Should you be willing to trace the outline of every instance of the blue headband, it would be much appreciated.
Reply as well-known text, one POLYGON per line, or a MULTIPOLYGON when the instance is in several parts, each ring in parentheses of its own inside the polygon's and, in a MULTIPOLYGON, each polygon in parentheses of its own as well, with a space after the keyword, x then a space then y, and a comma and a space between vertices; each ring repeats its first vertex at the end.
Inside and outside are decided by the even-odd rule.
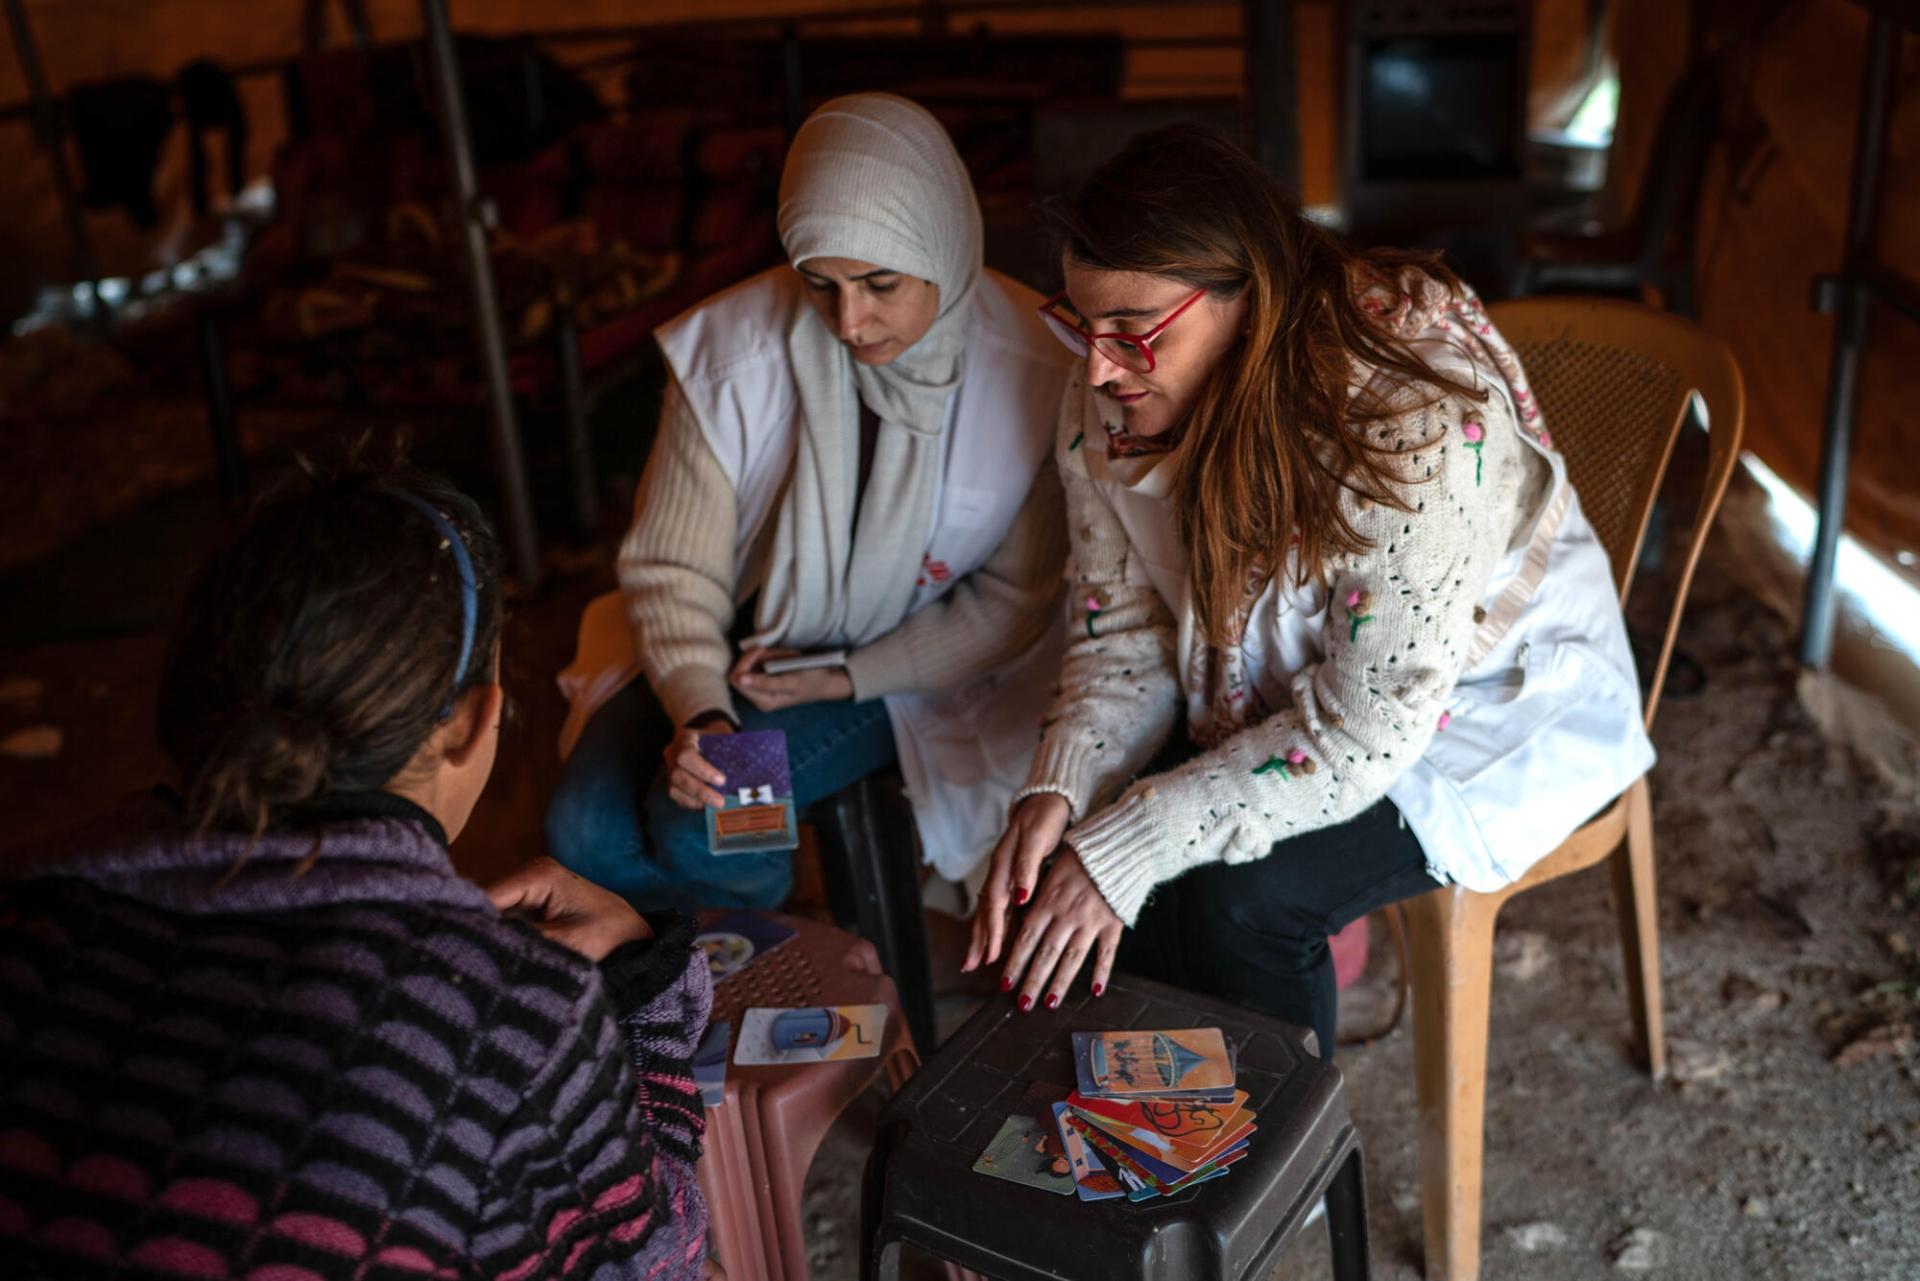
MULTIPOLYGON (((444 538, 453 555, 461 585, 462 635, 452 692, 457 693, 467 672, 475 638, 478 611, 477 586, 471 560, 464 541, 455 526, 429 502, 409 492, 383 487, 381 491, 401 500, 421 512, 444 538)), ((452 710, 452 694, 443 715, 450 715, 452 710)))

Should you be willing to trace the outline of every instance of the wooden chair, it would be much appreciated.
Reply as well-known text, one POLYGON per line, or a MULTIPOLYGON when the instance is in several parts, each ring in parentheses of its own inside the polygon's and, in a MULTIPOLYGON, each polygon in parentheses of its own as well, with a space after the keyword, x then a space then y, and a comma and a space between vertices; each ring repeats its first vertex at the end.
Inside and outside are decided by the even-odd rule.
MULTIPOLYGON (((1626 600, 1652 507, 1696 391, 1707 405, 1710 457, 1696 518, 1645 700, 1646 721, 1652 723, 1691 579, 1737 458, 1745 406, 1741 375, 1727 345, 1689 321, 1632 302, 1544 297, 1490 307, 1491 319, 1518 351, 1556 445, 1564 452, 1581 504, 1611 559, 1621 600, 1626 600)), ((1650 799, 1644 777, 1514 884, 1491 894, 1449 886, 1404 904, 1411 940, 1426 1272, 1431 1281, 1474 1281, 1479 1271, 1485 1087, 1492 953, 1496 916, 1509 897, 1546 882, 1609 860, 1637 1052, 1656 1080, 1665 1074, 1650 799)))

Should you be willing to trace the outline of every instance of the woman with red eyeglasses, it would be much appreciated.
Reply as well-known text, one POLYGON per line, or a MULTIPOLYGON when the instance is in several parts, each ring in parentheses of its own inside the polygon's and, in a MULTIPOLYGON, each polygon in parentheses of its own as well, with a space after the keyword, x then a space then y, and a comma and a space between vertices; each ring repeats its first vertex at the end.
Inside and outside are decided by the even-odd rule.
POLYGON ((1605 553, 1584 518, 1516 358, 1472 293, 1433 257, 1353 250, 1303 217, 1296 203, 1238 149, 1204 130, 1178 126, 1140 136, 1048 215, 1061 246, 1065 289, 1042 307, 1043 318, 1083 364, 1064 396, 1055 452, 1068 502, 1070 645, 1040 748, 991 863, 964 968, 996 965, 1022 1008, 1057 1004, 1089 959, 1096 997, 1115 967, 1211 992, 1313 1029, 1324 1057, 1334 1044, 1335 989, 1326 938, 1367 911, 1453 882, 1484 891, 1509 883, 1651 765, 1633 665, 1605 553))

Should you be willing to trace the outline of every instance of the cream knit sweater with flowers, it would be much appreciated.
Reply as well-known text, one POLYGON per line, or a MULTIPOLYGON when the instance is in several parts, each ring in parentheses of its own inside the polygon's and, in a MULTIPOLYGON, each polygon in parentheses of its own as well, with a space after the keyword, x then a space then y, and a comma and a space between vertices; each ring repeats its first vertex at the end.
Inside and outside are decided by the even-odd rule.
POLYGON ((1067 798, 1076 825, 1065 836, 1115 912, 1131 926, 1155 886, 1202 864, 1286 856, 1284 838, 1348 820, 1375 804, 1425 750, 1461 671, 1490 578, 1510 548, 1524 541, 1550 482, 1550 469, 1517 435, 1520 429, 1500 394, 1478 401, 1454 393, 1366 428, 1384 443, 1400 442, 1408 512, 1346 496, 1342 509, 1371 548, 1329 562, 1319 659, 1285 675, 1291 701, 1170 771, 1130 782, 1167 739, 1186 700, 1176 640, 1192 621, 1190 600, 1176 614, 1127 562, 1136 553, 1119 518, 1088 472, 1087 453, 1106 444, 1087 424, 1118 417, 1077 375, 1066 391, 1055 453, 1068 504, 1070 637, 1060 689, 1021 797, 1047 791, 1067 798))

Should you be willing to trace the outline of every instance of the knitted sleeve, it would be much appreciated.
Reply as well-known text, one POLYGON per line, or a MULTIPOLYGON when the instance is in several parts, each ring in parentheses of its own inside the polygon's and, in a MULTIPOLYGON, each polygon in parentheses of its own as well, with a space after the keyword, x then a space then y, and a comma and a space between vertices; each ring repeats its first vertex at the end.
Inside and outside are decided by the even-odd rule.
POLYGON ((1014 803, 1036 793, 1055 793, 1068 800, 1073 817, 1085 818, 1095 803, 1106 800, 1145 765, 1171 732, 1181 702, 1174 655, 1176 625, 1172 614, 1144 574, 1130 571, 1127 531, 1088 476, 1081 425, 1087 388, 1083 372, 1074 373, 1063 396, 1056 462, 1065 493, 1070 550, 1066 568, 1069 639, 1063 660, 1061 682, 1025 785, 1015 796, 1014 803))
POLYGON ((524 1281, 552 1278, 634 1279, 699 1277, 708 1215, 688 1163, 672 1152, 652 1127, 624 1045, 628 1041, 609 1003, 607 988, 596 971, 580 988, 565 1034, 551 1046, 530 1045, 522 1029, 504 1027, 493 1033, 491 1060, 475 1090, 499 1089, 502 1066, 545 1052, 538 1072, 520 1088, 520 1103, 498 1135, 477 1204, 471 1252, 475 1275, 524 1281))
POLYGON ((1411 481, 1404 490, 1411 512, 1349 500, 1347 515, 1371 545, 1368 551, 1331 566, 1320 661, 1303 666, 1291 677, 1292 704, 1169 772, 1140 780, 1115 804, 1065 836, 1116 913, 1131 926, 1154 886, 1203 863, 1248 861, 1266 856, 1280 839, 1347 820, 1373 805, 1422 754, 1436 730, 1476 626, 1475 612, 1511 538, 1518 499, 1538 462, 1521 446, 1504 402, 1494 396, 1484 403, 1455 396, 1371 428, 1403 446, 1411 481))
POLYGON ((682 726, 705 711, 734 712, 727 675, 733 657, 728 637, 734 614, 734 545, 738 507, 733 486, 705 439, 676 382, 670 381, 664 396, 658 432, 635 497, 635 518, 617 554, 616 570, 641 663, 648 680, 674 724, 682 726))
POLYGON ((602 962, 601 968, 637 1079, 639 1109, 662 1151, 690 1168, 697 1161, 705 1111, 692 1073, 692 1060, 707 1026, 712 997, 710 970, 704 954, 692 945, 697 926, 691 918, 674 912, 648 916, 655 937, 617 949, 602 962))
POLYGON ((906 619, 890 633, 849 655, 848 669, 858 700, 907 690, 934 691, 954 688, 1012 661, 1037 643, 1051 622, 1059 594, 1066 539, 1059 479, 1051 465, 1043 465, 1033 481, 1025 501, 992 557, 937 600, 906 619))

